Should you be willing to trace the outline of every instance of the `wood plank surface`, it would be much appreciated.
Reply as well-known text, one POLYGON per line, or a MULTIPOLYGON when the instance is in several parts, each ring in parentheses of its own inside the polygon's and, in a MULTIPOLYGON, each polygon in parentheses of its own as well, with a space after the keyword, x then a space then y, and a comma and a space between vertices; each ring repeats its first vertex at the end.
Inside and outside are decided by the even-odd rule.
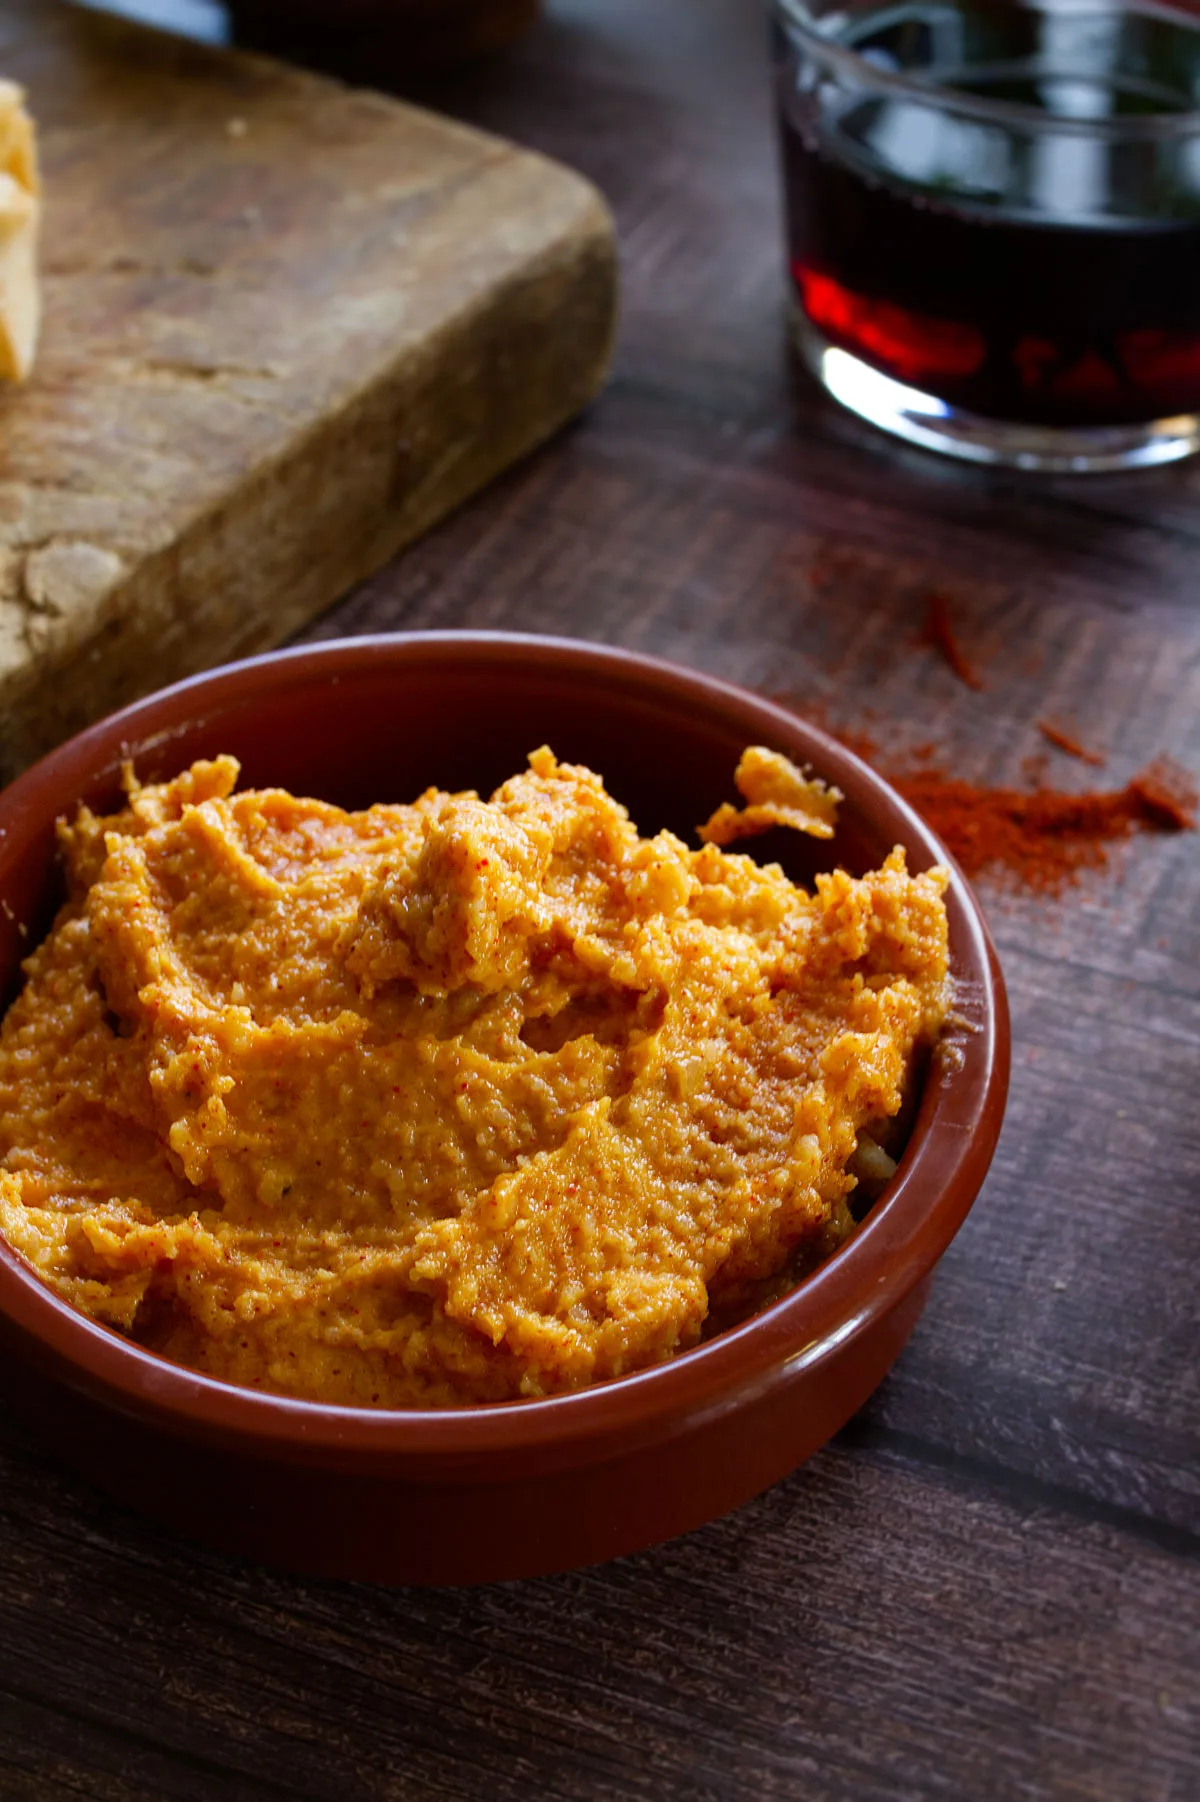
POLYGON ((86 1532, 55 1530, 52 1509, 71 1510, 74 1488, 6 1433, 20 1479, 5 1492, 6 1578, 0 1608, 5 1643, 26 1649, 0 1700, 6 1797, 82 1794, 119 1802, 182 1798, 361 1795, 505 1802, 619 1796, 634 1799, 822 1796, 837 1802, 887 1802, 898 1796, 1185 1799, 1177 1781, 1194 1743, 1194 1648, 1200 1629, 1200 1595, 1180 1589, 1172 1556, 1034 1497, 989 1494, 986 1486, 910 1452, 851 1439, 734 1516, 663 1548, 593 1572, 468 1592, 398 1592, 281 1577, 182 1546, 103 1505, 89 1507, 86 1532))
POLYGON ((610 222, 595 192, 573 174, 483 135, 385 98, 52 2, 6 0, 0 7, 0 59, 26 86, 40 128, 46 197, 44 335, 33 379, 0 397, 0 771, 8 773, 98 713, 194 668, 276 642, 557 427, 594 395, 607 363, 615 303, 610 222))
MULTIPOLYGON (((1010 1109, 994 1169, 940 1270, 924 1319, 889 1380, 836 1445, 754 1504, 672 1545, 589 1573, 449 1594, 395 1593, 287 1578, 186 1546, 121 1512, 51 1463, 15 1421, 0 1415, 0 1796, 415 1798, 795 1798, 804 1802, 1195 1802, 1200 1786, 1200 840, 1141 838, 1060 900, 982 886, 1014 1003, 1015 1055, 1010 1109)), ((784 344, 782 270, 761 16, 739 0, 555 0, 546 23, 517 54, 445 83, 431 96, 460 115, 580 166, 616 209, 626 306, 613 386, 584 422, 363 585, 307 635, 437 626, 555 631, 618 642, 707 668, 886 736, 936 738, 962 771, 1016 782, 1035 752, 1067 788, 1098 777, 1040 740, 1038 718, 1067 720, 1109 756, 1099 780, 1119 782, 1161 750, 1200 770, 1200 463, 1142 477, 1034 484, 962 470, 887 444, 791 378, 784 344), (972 693, 918 639, 931 584, 942 587, 988 686, 972 693)))

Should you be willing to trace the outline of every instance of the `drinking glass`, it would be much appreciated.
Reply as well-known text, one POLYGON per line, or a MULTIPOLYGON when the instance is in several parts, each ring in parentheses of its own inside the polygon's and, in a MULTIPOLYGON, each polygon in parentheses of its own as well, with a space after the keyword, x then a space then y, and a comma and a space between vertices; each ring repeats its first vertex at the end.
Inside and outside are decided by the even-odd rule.
POLYGON ((831 395, 864 418, 917 444, 979 462, 1048 471, 1122 469, 1172 460, 1200 449, 1200 13, 1154 4, 1110 4, 1103 0, 901 0, 897 3, 773 0, 773 52, 781 134, 796 341, 804 363, 831 395))

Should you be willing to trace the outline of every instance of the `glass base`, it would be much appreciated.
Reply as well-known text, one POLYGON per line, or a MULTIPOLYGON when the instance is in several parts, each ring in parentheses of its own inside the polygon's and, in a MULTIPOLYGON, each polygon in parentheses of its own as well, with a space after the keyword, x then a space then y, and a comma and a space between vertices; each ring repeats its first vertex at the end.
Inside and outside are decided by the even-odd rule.
POLYGON ((976 463, 1044 473, 1085 473, 1130 470, 1172 462, 1200 451, 1200 416, 1192 414, 1131 425, 1100 427, 1057 428, 997 420, 967 412, 888 377, 854 355, 830 344, 798 307, 794 311, 794 336, 802 360, 827 393, 861 418, 918 446, 976 463))

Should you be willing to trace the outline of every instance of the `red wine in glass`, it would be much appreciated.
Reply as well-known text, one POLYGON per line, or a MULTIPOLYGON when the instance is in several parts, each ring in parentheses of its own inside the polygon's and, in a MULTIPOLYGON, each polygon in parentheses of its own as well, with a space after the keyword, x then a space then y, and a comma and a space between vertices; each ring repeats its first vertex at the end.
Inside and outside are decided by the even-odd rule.
POLYGON ((1110 428, 1200 413, 1200 17, 1163 8, 1009 3, 1005 0, 914 0, 908 4, 827 12, 800 38, 791 28, 792 7, 778 7, 776 37, 790 269, 801 321, 822 345, 838 347, 886 377, 976 417, 1046 429, 1110 428))

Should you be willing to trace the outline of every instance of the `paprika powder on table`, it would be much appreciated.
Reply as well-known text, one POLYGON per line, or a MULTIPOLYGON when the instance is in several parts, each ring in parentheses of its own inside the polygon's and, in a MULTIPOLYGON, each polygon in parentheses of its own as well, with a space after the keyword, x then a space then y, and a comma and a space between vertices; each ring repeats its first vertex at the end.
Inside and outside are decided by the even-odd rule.
POLYGON ((1140 830, 1187 830, 1196 827, 1196 789, 1187 773, 1168 759, 1159 759, 1119 789, 1072 793, 1041 787, 1029 791, 976 785, 932 768, 888 775, 894 786, 936 832, 969 877, 991 868, 1001 869, 1031 889, 1058 894, 1084 869, 1105 866, 1110 845, 1140 830))
MULTIPOLYGON (((1105 868, 1112 845, 1140 831, 1194 830, 1197 822, 1197 787, 1189 773, 1170 758, 1158 758, 1121 788, 1072 792, 1038 784, 1028 789, 979 784, 950 773, 936 762, 936 746, 926 745, 891 758, 875 737, 828 721, 820 703, 785 694, 773 698, 812 719, 880 772, 936 832, 969 878, 993 872, 1043 894, 1061 894, 1083 870, 1105 868)), ((1074 742, 1060 747, 1076 754, 1074 742)))
MULTIPOLYGON (((1139 831, 1178 831, 1196 828, 1198 792, 1191 774, 1167 757, 1158 758, 1121 788, 1073 793, 1042 784, 1038 759, 1025 764, 1034 785, 1026 790, 977 784, 946 771, 936 763, 937 746, 931 743, 890 758, 874 738, 827 720, 821 701, 782 693, 774 698, 815 721, 880 771, 935 831, 970 878, 986 871, 1004 875, 1035 891, 1057 895, 1085 869, 1105 867, 1111 845, 1139 831)), ((986 686, 977 666, 959 643, 946 591, 936 588, 927 592, 927 609, 919 643, 935 650, 965 686, 979 693, 986 686)), ((1106 760, 1056 724, 1040 718, 1036 727, 1048 744, 1086 763, 1101 767, 1106 760)))

